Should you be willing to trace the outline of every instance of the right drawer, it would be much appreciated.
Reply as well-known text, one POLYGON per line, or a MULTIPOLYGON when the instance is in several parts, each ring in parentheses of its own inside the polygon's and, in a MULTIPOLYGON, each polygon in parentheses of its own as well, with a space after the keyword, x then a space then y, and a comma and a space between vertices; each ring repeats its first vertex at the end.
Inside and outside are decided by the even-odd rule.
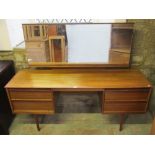
POLYGON ((111 89, 105 90, 105 92, 103 94, 103 113, 127 113, 142 112, 146 112, 147 107, 150 94, 150 90, 149 88, 143 89, 144 88, 140 89, 111 89))
POLYGON ((115 101, 119 100, 122 101, 120 100, 127 101, 132 101, 130 100, 137 101, 147 101, 148 99, 149 89, 130 89, 116 90, 110 89, 112 90, 106 90, 105 93, 105 100, 111 101, 115 101))

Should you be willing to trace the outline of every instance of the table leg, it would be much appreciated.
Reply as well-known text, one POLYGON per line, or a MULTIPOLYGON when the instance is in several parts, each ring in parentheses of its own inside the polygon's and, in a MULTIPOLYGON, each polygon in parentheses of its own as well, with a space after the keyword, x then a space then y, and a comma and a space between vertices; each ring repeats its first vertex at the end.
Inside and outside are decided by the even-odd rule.
POLYGON ((39 120, 39 119, 38 115, 35 115, 35 120, 38 132, 39 130, 40 132, 39 120))
POLYGON ((123 125, 127 117, 126 114, 120 114, 120 126, 119 130, 122 131, 123 129, 123 125))

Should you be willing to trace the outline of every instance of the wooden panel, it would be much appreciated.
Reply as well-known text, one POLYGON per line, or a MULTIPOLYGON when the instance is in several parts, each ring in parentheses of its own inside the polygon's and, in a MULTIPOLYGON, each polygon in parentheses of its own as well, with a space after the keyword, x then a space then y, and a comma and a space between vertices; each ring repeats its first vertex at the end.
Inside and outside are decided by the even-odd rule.
MULTIPOLYGON (((119 52, 119 48, 117 51, 111 50, 109 53, 109 63, 114 64, 121 64, 119 63, 124 64, 129 64, 130 57, 130 53, 120 52, 121 50, 121 48, 119 52)), ((126 51, 128 51, 127 49, 126 51)))
POLYGON ((34 61, 39 63, 40 62, 46 62, 50 60, 48 59, 50 58, 46 57, 45 51, 34 51, 30 50, 32 51, 27 51, 26 56, 27 54, 28 60, 29 62, 33 62, 34 61))
POLYGON ((93 69, 95 70, 89 69, 82 69, 53 69, 51 70, 23 70, 18 72, 14 77, 6 86, 6 88, 89 88, 87 89, 98 88, 106 89, 115 88, 120 89, 127 88, 151 88, 151 85, 145 77, 140 71, 134 70, 128 69, 130 70, 111 70, 93 69))
POLYGON ((67 59, 66 59, 68 56, 66 52, 65 56, 66 54, 65 60, 66 62, 30 62, 29 65, 31 67, 35 67, 39 68, 40 67, 45 68, 49 69, 47 68, 62 69, 62 68, 65 69, 63 68, 68 69, 77 69, 81 68, 82 70, 87 69, 106 69, 104 68, 108 69, 108 68, 110 69, 116 67, 122 68, 123 67, 127 68, 130 66, 127 64, 116 63, 110 64, 102 64, 96 63, 92 64, 86 63, 66 63, 67 61, 67 59))
POLYGON ((125 113, 140 112, 146 112, 146 106, 147 102, 122 102, 124 103, 118 102, 106 102, 103 107, 103 113, 125 113))
POLYGON ((132 30, 119 29, 115 29, 112 31, 111 42, 111 48, 123 48, 121 49, 128 48, 129 50, 131 49, 132 41, 132 37, 133 33, 132 30))
POLYGON ((133 23, 127 23, 123 24, 119 23, 114 23, 113 25, 112 23, 112 28, 115 29, 133 29, 134 25, 133 23))
POLYGON ((44 111, 45 113, 45 114, 49 112, 49 113, 53 111, 54 111, 54 109, 53 102, 51 101, 12 101, 11 104, 12 102, 13 110, 14 112, 18 113, 22 112, 20 113, 32 113, 32 114, 37 112, 38 111, 44 111))
POLYGON ((9 91, 10 97, 10 99, 13 100, 17 100, 21 99, 22 100, 27 100, 25 99, 29 100, 32 99, 36 100, 34 99, 39 100, 53 100, 53 95, 51 90, 49 89, 43 89, 45 90, 37 89, 12 89, 9 91))
POLYGON ((56 35, 58 36, 50 36, 49 39, 50 54, 52 58, 52 61, 55 62, 64 62, 65 60, 65 38, 64 36, 60 36, 56 35))
POLYGON ((39 40, 37 41, 41 40, 40 41, 44 39, 47 39, 47 27, 46 29, 47 25, 46 24, 42 25, 43 24, 23 24, 24 37, 26 33, 26 36, 27 34, 26 40, 30 41, 34 41, 39 40))
POLYGON ((50 59, 49 52, 48 41, 42 41, 44 42, 37 41, 39 42, 35 41, 37 42, 27 42, 26 45, 26 54, 29 62, 48 62, 50 59))
POLYGON ((128 99, 128 101, 133 100, 139 100, 137 101, 141 100, 142 102, 142 100, 146 101, 148 100, 149 90, 150 89, 126 89, 122 90, 109 90, 105 91, 105 100, 123 100, 127 101, 128 99))
POLYGON ((35 42, 26 42, 26 48, 44 48, 44 42, 35 41, 37 42, 33 41, 35 42))
POLYGON ((48 28, 48 35, 51 36, 56 36, 57 34, 57 25, 49 25, 48 28))

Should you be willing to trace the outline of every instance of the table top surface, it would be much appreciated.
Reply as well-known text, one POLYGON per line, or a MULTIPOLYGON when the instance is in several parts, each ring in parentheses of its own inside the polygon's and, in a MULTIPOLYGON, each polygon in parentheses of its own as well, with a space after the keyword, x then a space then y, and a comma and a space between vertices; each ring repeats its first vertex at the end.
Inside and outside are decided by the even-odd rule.
POLYGON ((81 69, 63 69, 41 70, 32 70, 28 69, 30 70, 23 70, 18 72, 8 83, 5 87, 6 88, 86 88, 91 89, 98 88, 96 89, 103 88, 142 88, 151 87, 150 83, 140 71, 131 69, 114 70, 92 69, 87 70, 85 69, 81 70, 81 69))

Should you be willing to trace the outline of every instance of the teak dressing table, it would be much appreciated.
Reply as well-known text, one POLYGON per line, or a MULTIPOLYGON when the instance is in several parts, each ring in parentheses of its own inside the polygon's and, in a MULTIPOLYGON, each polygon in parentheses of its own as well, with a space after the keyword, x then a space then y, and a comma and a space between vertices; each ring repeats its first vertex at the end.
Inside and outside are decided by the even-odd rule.
POLYGON ((98 92, 100 96, 101 107, 103 115, 105 113, 111 114, 116 113, 121 115, 120 126, 120 130, 122 130, 122 126, 125 118, 125 115, 131 113, 145 113, 147 110, 150 96, 151 92, 151 85, 140 71, 135 70, 131 69, 116 70, 90 69, 64 69, 54 69, 50 70, 23 70, 17 73, 9 83, 5 87, 7 91, 13 113, 22 113, 35 114, 36 118, 37 129, 40 130, 38 119, 37 115, 48 114, 55 114, 55 93, 58 92, 98 92))
POLYGON ((23 28, 27 58, 30 66, 33 67, 44 67, 47 69, 32 69, 19 71, 5 87, 8 95, 13 113, 26 113, 35 115, 38 130, 40 130, 38 118, 38 115, 47 114, 54 114, 56 111, 56 99, 55 99, 57 92, 77 92, 81 93, 88 92, 98 92, 101 105, 101 112, 111 114, 115 113, 121 115, 120 124, 120 130, 122 130, 122 126, 125 120, 126 114, 133 113, 145 113, 147 110, 152 86, 142 73, 139 71, 131 69, 124 69, 130 67, 130 61, 134 23, 105 23, 95 24, 23 24, 23 28))

